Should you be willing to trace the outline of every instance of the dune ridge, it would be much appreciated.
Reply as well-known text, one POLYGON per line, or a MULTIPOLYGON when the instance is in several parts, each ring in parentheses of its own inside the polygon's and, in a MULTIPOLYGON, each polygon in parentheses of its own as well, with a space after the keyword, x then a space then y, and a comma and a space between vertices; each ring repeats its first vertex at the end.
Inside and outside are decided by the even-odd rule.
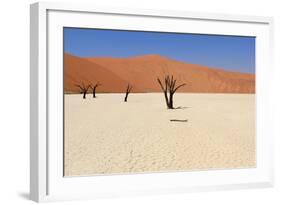
POLYGON ((166 74, 173 74, 178 83, 184 83, 188 84, 177 92, 206 93, 255 93, 255 75, 243 73, 226 71, 225 70, 198 65, 185 63, 155 54, 149 55, 121 58, 104 57, 84 58, 78 57, 65 53, 64 56, 64 93, 79 93, 79 88, 74 85, 83 83, 87 84, 99 82, 103 85, 99 87, 97 92, 106 93, 113 93, 124 92, 125 89, 128 83, 132 84, 133 88, 132 92, 138 93, 153 92, 162 92, 156 80, 158 76, 163 79, 166 74))

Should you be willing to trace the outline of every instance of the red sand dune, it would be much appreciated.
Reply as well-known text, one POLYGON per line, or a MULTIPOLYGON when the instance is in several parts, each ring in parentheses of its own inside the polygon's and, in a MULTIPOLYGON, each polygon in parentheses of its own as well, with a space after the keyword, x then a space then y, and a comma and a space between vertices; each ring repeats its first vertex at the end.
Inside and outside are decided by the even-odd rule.
POLYGON ((124 89, 126 85, 126 81, 120 78, 115 74, 106 68, 102 66, 89 61, 85 59, 73 56, 68 54, 64 54, 64 93, 76 93, 81 90, 75 85, 82 85, 84 82, 85 86, 90 84, 94 84, 98 82, 102 84, 97 91, 104 92, 119 92, 124 89))
POLYGON ((69 93, 78 92, 79 90, 75 85, 84 82, 85 84, 98 82, 102 83, 97 92, 124 92, 128 82, 134 86, 132 92, 160 92, 161 90, 156 77, 163 79, 166 74, 171 74, 176 78, 178 83, 184 83, 188 84, 177 91, 180 92, 216 93, 255 93, 255 75, 235 72, 230 72, 218 69, 210 68, 203 66, 185 63, 157 55, 149 55, 126 58, 112 58, 108 57, 102 58, 81 58, 65 54, 64 57, 64 86, 65 92, 69 93))

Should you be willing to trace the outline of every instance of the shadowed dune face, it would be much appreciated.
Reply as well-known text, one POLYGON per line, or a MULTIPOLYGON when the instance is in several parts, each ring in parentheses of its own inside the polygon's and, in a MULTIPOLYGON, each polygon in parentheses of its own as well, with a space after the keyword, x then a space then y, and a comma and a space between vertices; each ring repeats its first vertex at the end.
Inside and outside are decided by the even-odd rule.
POLYGON ((162 92, 157 81, 157 77, 164 78, 164 75, 171 74, 177 79, 177 83, 186 83, 187 85, 181 88, 178 92, 214 93, 255 93, 255 75, 233 72, 210 68, 203 66, 185 63, 157 55, 149 55, 126 58, 81 58, 65 54, 64 57, 64 89, 65 93, 76 93, 80 91, 75 85, 83 82, 86 84, 100 82, 102 85, 97 92, 108 92, 112 93, 117 92, 124 92, 127 83, 133 84, 133 88, 132 92, 162 92))
POLYGON ((79 93, 80 89, 75 85, 77 84, 81 85, 83 82, 86 86, 90 84, 94 84, 98 82, 103 85, 98 88, 100 92, 119 92, 127 87, 127 82, 105 67, 104 67, 93 62, 91 62, 86 59, 81 58, 65 54, 64 57, 64 93, 79 93))

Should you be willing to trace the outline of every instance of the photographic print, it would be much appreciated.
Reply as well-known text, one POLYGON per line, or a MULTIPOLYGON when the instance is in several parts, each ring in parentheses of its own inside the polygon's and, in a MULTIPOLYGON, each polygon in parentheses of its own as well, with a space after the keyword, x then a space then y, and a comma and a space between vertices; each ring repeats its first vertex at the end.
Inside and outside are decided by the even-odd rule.
POLYGON ((114 30, 65 27, 63 31, 64 47, 64 72, 63 76, 64 88, 64 176, 80 176, 164 172, 224 169, 250 168, 256 166, 256 142, 255 61, 255 37, 163 32, 114 30))

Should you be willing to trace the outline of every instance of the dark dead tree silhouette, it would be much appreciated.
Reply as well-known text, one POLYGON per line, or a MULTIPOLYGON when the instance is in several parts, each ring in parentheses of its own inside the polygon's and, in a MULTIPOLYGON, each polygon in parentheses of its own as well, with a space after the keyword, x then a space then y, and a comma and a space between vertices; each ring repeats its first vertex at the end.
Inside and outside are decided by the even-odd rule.
POLYGON ((170 75, 166 75, 164 79, 164 85, 162 82, 158 77, 157 79, 158 83, 159 83, 164 94, 165 99, 166 103, 168 109, 174 109, 173 104, 173 98, 175 93, 179 88, 184 86, 186 85, 185 83, 178 85, 176 85, 177 80, 175 79, 174 79, 173 75, 169 76, 170 75))
POLYGON ((80 93, 84 94, 83 95, 83 99, 86 99, 86 95, 91 85, 84 86, 86 85, 83 83, 81 84, 83 85, 75 84, 76 87, 80 88, 80 93))
POLYGON ((132 86, 129 84, 128 83, 125 96, 124 101, 124 102, 128 102, 127 101, 128 96, 132 89, 132 86))
POLYGON ((90 85, 91 90, 92 88, 93 98, 96 98, 96 90, 98 86, 102 86, 101 85, 100 83, 97 83, 93 86, 94 85, 90 85))

